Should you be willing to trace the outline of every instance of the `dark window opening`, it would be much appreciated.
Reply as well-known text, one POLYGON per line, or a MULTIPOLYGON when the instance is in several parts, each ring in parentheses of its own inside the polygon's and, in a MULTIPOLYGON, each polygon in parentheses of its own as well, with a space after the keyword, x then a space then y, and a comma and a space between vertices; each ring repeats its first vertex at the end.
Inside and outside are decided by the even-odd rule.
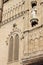
POLYGON ((32 8, 36 6, 37 4, 36 0, 35 2, 31 2, 32 8))
POLYGON ((35 26, 39 23, 35 21, 34 22, 33 20, 31 24, 33 28, 35 26))

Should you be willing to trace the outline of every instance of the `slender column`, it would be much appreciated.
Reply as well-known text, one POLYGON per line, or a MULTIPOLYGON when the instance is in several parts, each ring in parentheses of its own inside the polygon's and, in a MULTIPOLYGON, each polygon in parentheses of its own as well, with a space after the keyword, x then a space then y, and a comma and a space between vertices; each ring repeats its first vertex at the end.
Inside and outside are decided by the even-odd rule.
POLYGON ((28 40, 28 33, 29 32, 25 33, 24 42, 24 54, 27 55, 28 55, 28 43, 29 45, 28 40))
POLYGON ((3 5, 3 0, 0 0, 0 23, 2 21, 2 17, 3 5))

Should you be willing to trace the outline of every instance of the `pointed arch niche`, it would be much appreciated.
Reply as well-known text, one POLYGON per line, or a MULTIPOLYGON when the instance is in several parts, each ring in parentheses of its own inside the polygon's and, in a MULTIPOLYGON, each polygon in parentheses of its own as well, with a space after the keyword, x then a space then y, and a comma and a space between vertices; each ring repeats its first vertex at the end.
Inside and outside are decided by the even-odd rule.
POLYGON ((22 38, 22 34, 21 30, 17 29, 19 28, 14 28, 12 32, 11 31, 9 35, 8 36, 10 37, 8 37, 6 42, 8 43, 8 63, 16 62, 19 61, 19 52, 20 48, 19 50, 20 39, 22 38))
POLYGON ((12 62, 20 60, 19 59, 19 36, 20 35, 16 34, 15 35, 10 37, 9 42, 9 47, 8 58, 8 62, 12 62))

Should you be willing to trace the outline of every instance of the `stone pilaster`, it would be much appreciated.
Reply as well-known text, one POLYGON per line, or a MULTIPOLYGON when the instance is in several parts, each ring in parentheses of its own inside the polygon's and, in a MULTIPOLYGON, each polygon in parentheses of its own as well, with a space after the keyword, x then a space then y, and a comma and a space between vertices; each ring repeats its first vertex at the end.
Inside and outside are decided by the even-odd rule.
POLYGON ((2 21, 2 17, 3 5, 3 0, 0 0, 0 23, 2 21))

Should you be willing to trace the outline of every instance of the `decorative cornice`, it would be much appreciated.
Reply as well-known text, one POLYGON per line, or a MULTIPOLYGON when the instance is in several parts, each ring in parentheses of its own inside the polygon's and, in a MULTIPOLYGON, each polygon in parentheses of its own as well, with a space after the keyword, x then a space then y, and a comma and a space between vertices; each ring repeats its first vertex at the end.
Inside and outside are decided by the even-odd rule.
POLYGON ((39 26, 29 30, 26 30, 22 33, 31 32, 38 29, 43 27, 43 24, 39 26))
MULTIPOLYGON (((2 22, 0 23, 0 26, 1 26, 8 23, 9 22, 13 20, 14 20, 24 15, 23 14, 25 13, 25 9, 23 10, 23 8, 22 7, 24 7, 25 8, 25 6, 22 6, 25 5, 25 1, 22 1, 15 5, 13 5, 13 7, 11 7, 8 9, 8 11, 6 10, 6 13, 3 12, 3 15, 2 15, 4 17, 4 15, 7 15, 7 16, 5 16, 6 19, 5 20, 3 20, 4 18, 2 18, 2 22), (19 12, 21 6, 21 12, 19 12), (16 10, 18 13, 16 14, 16 10), (13 14, 11 16, 8 15, 13 14), (17 9, 18 9, 18 12, 17 9), (11 13, 11 12, 13 12, 11 13), (19 4, 19 5, 18 5, 19 4), (13 13, 14 12, 14 13, 13 13), (14 14, 14 15, 13 15, 14 14), (8 16, 9 16, 9 17, 8 16)), ((4 2, 8 1, 8 0, 5 0, 4 2)))
POLYGON ((40 40, 38 39, 43 38, 43 25, 40 26, 35 28, 31 30, 27 30, 23 32, 23 35, 25 39, 25 35, 28 31, 29 37, 29 41, 33 40, 31 41, 33 41, 37 39, 40 40), (38 34, 37 35, 37 33, 38 33, 38 34))
POLYGON ((0 23, 0 27, 16 19, 22 16, 26 13, 28 13, 26 12, 30 10, 26 10, 24 11, 23 11, 7 19, 1 22, 3 23, 0 23))

